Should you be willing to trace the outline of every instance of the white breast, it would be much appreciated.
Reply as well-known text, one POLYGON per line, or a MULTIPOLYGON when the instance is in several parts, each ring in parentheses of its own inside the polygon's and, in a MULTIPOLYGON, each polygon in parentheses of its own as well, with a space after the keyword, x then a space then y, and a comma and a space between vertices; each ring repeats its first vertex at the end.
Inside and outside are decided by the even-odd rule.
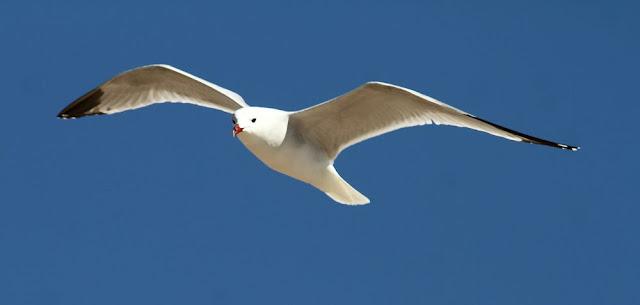
POLYGON ((273 146, 259 138, 249 135, 245 135, 241 133, 239 138, 246 148, 250 151, 260 160, 271 169, 296 179, 315 185, 320 181, 321 175, 330 164, 330 160, 320 152, 307 144, 285 140, 280 146, 273 146))

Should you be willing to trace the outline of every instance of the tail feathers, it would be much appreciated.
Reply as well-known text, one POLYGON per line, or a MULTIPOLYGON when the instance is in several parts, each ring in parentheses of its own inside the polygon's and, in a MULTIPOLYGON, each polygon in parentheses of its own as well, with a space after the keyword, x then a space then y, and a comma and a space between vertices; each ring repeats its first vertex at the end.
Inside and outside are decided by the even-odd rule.
POLYGON ((330 174, 326 179, 327 184, 324 190, 328 196, 337 202, 348 205, 362 205, 367 204, 371 201, 367 197, 362 194, 355 189, 340 176, 332 166, 329 168, 330 174))

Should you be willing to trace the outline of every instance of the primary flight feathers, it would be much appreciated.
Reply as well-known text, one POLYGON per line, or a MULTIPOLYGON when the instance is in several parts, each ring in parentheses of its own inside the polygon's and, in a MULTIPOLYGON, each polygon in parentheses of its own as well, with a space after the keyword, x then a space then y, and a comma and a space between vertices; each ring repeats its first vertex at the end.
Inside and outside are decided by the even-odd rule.
POLYGON ((299 180, 306 182, 325 192, 336 201, 346 204, 362 204, 370 202, 367 198, 352 187, 338 175, 333 166, 333 161, 341 151, 352 145, 378 135, 405 127, 428 124, 447 125, 469 128, 511 140, 543 145, 575 151, 578 147, 561 144, 527 135, 484 120, 412 90, 380 82, 369 82, 343 95, 304 110, 289 112, 275 109, 248 106, 238 94, 168 65, 150 65, 127 71, 102 84, 76 100, 62 110, 57 116, 67 119, 91 115, 110 114, 139 108, 153 104, 167 102, 188 103, 233 113, 234 123, 234 132, 248 149, 270 168, 299 180))

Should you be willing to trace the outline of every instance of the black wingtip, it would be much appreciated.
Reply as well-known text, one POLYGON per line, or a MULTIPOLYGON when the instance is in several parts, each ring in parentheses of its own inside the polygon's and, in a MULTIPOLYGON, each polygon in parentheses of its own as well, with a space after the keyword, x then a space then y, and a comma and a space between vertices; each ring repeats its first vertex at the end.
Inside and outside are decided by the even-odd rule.
POLYGON ((519 132, 502 126, 482 119, 468 114, 466 115, 470 117, 483 122, 492 126, 496 128, 513 134, 521 138, 522 138, 522 142, 534 144, 544 145, 561 149, 571 151, 576 151, 580 149, 580 147, 557 143, 532 136, 525 134, 519 132))
POLYGON ((562 144, 557 144, 558 147, 565 150, 576 151, 580 149, 581 148, 577 146, 573 146, 562 144))
POLYGON ((94 109, 100 104, 104 91, 99 88, 95 88, 74 101, 58 113, 57 117, 63 119, 70 119, 93 115, 100 115, 105 113, 103 113, 94 109))

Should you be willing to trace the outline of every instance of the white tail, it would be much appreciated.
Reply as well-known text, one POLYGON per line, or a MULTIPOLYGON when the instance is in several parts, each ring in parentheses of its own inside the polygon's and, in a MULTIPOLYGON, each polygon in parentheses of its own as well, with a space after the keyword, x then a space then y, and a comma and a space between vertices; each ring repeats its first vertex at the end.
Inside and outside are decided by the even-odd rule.
POLYGON ((362 205, 370 202, 368 198, 356 190, 339 175, 333 166, 329 166, 327 174, 323 180, 324 187, 322 189, 326 194, 334 200, 342 204, 351 205, 362 205))

